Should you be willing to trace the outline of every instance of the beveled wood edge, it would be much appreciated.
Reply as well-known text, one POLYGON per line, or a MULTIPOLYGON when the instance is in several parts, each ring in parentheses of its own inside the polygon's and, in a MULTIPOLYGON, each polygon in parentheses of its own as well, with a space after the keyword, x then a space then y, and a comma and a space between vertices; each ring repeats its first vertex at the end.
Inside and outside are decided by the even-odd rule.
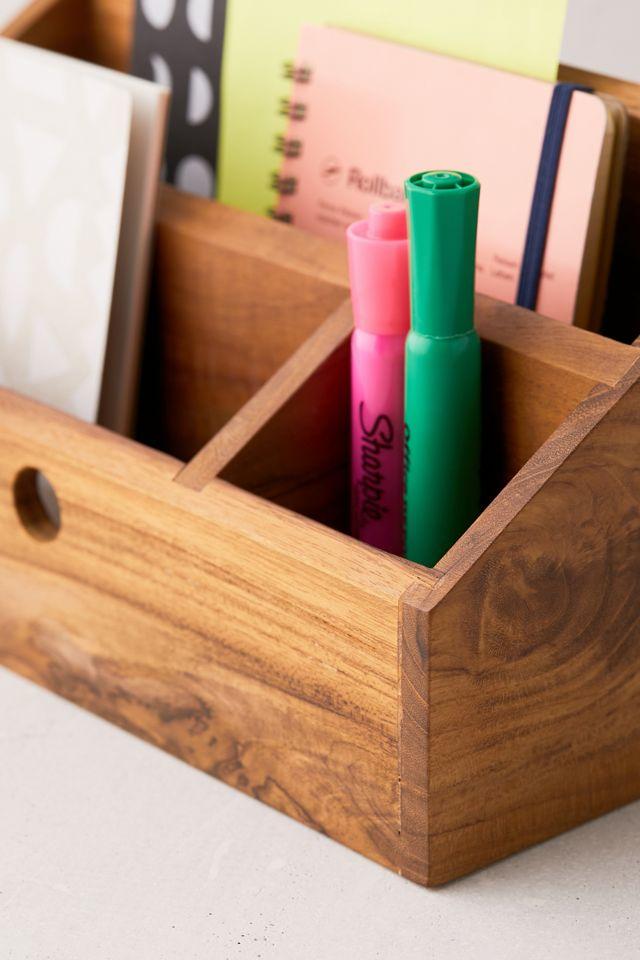
POLYGON ((317 329, 218 433, 184 466, 177 473, 174 481, 195 490, 201 490, 226 467, 247 444, 295 394, 309 378, 350 337, 353 327, 353 321, 350 301, 347 300, 317 329))
POLYGON ((414 584, 407 589, 399 604, 398 649, 398 764, 399 794, 399 852, 398 872, 403 876, 422 885, 429 885, 429 804, 428 800, 429 740, 428 732, 429 710, 429 672, 427 666, 428 644, 428 619, 422 615, 422 608, 429 603, 421 584, 414 584))
POLYGON ((517 306, 493 299, 481 294, 476 294, 476 326, 478 333, 483 340, 532 359, 542 362, 558 371, 578 376, 591 381, 594 386, 599 383, 614 386, 637 359, 631 346, 607 338, 597 333, 555 320, 517 306))
POLYGON ((232 207, 215 200, 185 193, 168 184, 160 184, 156 221, 158 228, 172 231, 181 237, 214 249, 221 247, 227 251, 288 269, 302 276, 307 276, 345 290, 345 298, 349 292, 346 244, 326 239, 255 213, 232 207), (297 241, 290 243, 293 230, 297 241))
MULTIPOLYGON (((117 434, 102 426, 89 423, 14 391, 0 386, 0 439, 7 431, 17 434, 33 453, 33 459, 37 460, 39 451, 51 447, 60 447, 70 460, 91 469, 96 469, 111 477, 128 477, 134 484, 139 476, 147 478, 152 470, 158 482, 173 479, 181 462, 170 455, 152 448, 133 439, 117 434)), ((37 462, 30 465, 38 468, 37 462)))
POLYGON ((47 450, 61 451, 69 471, 81 472, 90 484, 92 475, 114 481, 125 490, 145 493, 170 508, 177 507, 203 519, 213 518, 232 529, 240 530, 263 545, 274 543, 274 549, 303 554, 305 539, 311 539, 319 551, 325 550, 328 563, 332 555, 345 564, 345 580, 362 583, 370 582, 397 602, 408 584, 418 581, 426 592, 438 577, 430 571, 402 558, 382 553, 320 523, 302 516, 216 477, 202 492, 174 482, 179 460, 96 425, 89 424, 9 390, 0 388, 0 459, 2 459, 3 437, 9 437, 25 454, 15 461, 15 474, 25 467, 46 470, 47 450))
POLYGON ((542 487, 575 449, 640 377, 640 363, 635 348, 629 348, 636 359, 618 381, 612 385, 601 383, 595 385, 589 393, 501 491, 475 522, 437 565, 437 570, 443 575, 439 583, 443 590, 448 589, 452 580, 460 578, 486 549, 506 528, 510 522, 542 487))

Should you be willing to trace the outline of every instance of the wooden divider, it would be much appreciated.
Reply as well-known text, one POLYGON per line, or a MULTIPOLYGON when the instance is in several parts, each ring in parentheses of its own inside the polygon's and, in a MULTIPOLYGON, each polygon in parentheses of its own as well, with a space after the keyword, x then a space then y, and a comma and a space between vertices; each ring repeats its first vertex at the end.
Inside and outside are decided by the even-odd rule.
MULTIPOLYGON (((349 355, 347 342, 352 324, 348 302, 333 314, 192 459, 176 479, 198 489, 218 476, 284 506, 339 529, 348 529, 349 355)), ((636 360, 633 348, 480 296, 475 310, 484 351, 484 476, 485 502, 492 499, 598 384, 613 386, 636 360)))

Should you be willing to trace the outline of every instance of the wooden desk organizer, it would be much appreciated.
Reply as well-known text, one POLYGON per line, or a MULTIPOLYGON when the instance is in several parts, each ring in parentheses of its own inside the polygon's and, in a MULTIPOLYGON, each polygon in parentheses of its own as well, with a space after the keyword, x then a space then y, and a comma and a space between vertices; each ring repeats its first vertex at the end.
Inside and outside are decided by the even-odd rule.
MULTIPOLYGON (((290 228, 166 190, 161 195, 141 434, 173 455, 112 435, 0 390, 0 662, 417 882, 438 885, 640 796, 640 365, 637 349, 479 297, 478 317, 485 362, 485 512, 433 571, 365 547, 345 535, 349 313, 343 250, 290 228), (63 520, 58 534, 36 498, 35 470, 43 471, 57 492, 63 520)), ((123 0, 41 0, 13 29, 26 39, 124 68, 130 39, 131 4, 123 0)))

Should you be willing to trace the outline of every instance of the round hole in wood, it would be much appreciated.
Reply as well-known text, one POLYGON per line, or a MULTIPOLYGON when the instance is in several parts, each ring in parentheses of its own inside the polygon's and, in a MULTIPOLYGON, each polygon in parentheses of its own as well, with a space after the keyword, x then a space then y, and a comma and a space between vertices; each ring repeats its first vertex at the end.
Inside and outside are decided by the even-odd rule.
POLYGON ((53 540, 59 533, 61 526, 61 510, 55 490, 45 475, 36 468, 28 467, 21 470, 15 478, 13 490, 15 507, 21 523, 28 533, 36 539, 43 541, 53 540))

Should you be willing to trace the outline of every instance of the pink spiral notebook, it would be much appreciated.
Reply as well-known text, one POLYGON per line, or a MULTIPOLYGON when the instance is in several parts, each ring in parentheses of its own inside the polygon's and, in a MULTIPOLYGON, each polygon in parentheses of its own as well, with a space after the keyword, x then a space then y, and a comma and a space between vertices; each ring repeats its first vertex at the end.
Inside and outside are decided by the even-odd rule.
MULTIPOLYGON (((402 198, 405 177, 421 169, 453 168, 470 172, 481 181, 477 268, 477 290, 506 302, 515 302, 520 267, 553 85, 338 29, 309 25, 302 28, 296 64, 301 81, 293 84, 288 135, 281 147, 284 157, 277 184, 280 194, 277 215, 304 229, 326 237, 343 239, 348 224, 364 217, 372 200, 402 198)), ((572 323, 578 310, 591 313, 606 244, 603 237, 612 204, 609 190, 616 125, 613 107, 598 96, 576 91, 571 102, 552 208, 537 306, 539 313, 572 323)), ((594 325, 583 318, 580 325, 594 325)))

